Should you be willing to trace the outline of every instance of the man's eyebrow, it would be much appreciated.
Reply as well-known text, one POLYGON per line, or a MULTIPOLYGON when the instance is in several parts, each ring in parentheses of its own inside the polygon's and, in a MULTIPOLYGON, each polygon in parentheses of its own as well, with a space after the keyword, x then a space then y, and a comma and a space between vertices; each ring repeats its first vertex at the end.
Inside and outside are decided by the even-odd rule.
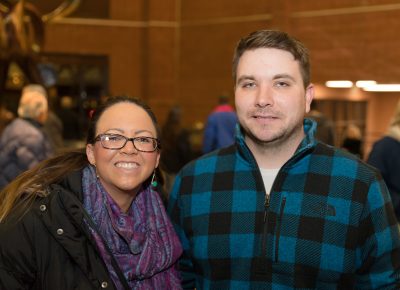
MULTIPOLYGON (((280 79, 289 79, 295 82, 297 80, 294 77, 289 74, 283 73, 282 74, 278 74, 273 77, 273 80, 280 79)), ((255 80, 255 77, 251 75, 242 75, 237 79, 237 83, 239 83, 246 80, 255 80)))
POLYGON ((293 81, 296 81, 294 77, 288 74, 278 74, 273 77, 274 80, 283 78, 284 79, 289 79, 293 81))
POLYGON ((240 76, 237 80, 237 83, 239 83, 245 80, 255 80, 254 76, 248 75, 242 75, 244 76, 240 76))

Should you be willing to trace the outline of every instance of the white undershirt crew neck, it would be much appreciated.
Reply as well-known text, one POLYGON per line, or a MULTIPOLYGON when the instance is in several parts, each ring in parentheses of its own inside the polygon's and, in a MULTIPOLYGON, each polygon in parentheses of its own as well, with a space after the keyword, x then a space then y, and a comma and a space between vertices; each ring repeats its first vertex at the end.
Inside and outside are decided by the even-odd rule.
POLYGON ((281 168, 273 169, 268 169, 260 168, 261 173, 264 185, 266 191, 266 195, 269 195, 274 181, 280 169, 281 168))

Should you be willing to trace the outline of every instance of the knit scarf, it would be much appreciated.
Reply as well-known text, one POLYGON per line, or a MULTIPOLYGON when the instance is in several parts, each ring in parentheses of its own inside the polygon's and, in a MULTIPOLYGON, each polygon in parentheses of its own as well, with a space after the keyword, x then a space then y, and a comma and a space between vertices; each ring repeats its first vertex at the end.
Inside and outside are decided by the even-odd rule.
POLYGON ((180 242, 166 213, 158 193, 152 190, 150 186, 140 189, 128 210, 125 214, 106 191, 97 177, 95 170, 91 165, 83 169, 83 183, 84 206, 96 225, 98 232, 91 228, 91 232, 95 240, 101 255, 109 271, 114 282, 118 289, 123 289, 122 284, 111 262, 111 257, 107 247, 115 258, 119 267, 122 271, 131 289, 181 289, 179 274, 176 269, 176 262, 182 252, 180 242))

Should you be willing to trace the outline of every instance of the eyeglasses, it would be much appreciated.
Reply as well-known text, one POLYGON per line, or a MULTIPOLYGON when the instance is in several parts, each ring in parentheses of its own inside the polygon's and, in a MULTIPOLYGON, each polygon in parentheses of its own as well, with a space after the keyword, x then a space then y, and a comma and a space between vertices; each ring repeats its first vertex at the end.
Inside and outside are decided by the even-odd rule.
POLYGON ((107 149, 116 150, 121 149, 125 146, 128 141, 132 141, 133 145, 136 150, 143 152, 154 152, 157 148, 161 148, 160 142, 157 138, 149 137, 143 137, 145 136, 139 137, 129 138, 122 135, 116 134, 99 134, 94 140, 95 142, 100 141, 103 148, 107 149))

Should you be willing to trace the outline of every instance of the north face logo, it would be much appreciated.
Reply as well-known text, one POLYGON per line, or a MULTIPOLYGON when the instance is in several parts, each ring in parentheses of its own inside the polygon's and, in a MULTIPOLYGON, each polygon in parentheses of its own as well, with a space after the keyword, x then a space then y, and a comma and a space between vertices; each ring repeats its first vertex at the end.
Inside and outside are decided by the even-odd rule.
POLYGON ((319 203, 318 203, 312 206, 312 208, 313 212, 317 213, 322 216, 336 216, 336 211, 335 207, 329 204, 319 203))

